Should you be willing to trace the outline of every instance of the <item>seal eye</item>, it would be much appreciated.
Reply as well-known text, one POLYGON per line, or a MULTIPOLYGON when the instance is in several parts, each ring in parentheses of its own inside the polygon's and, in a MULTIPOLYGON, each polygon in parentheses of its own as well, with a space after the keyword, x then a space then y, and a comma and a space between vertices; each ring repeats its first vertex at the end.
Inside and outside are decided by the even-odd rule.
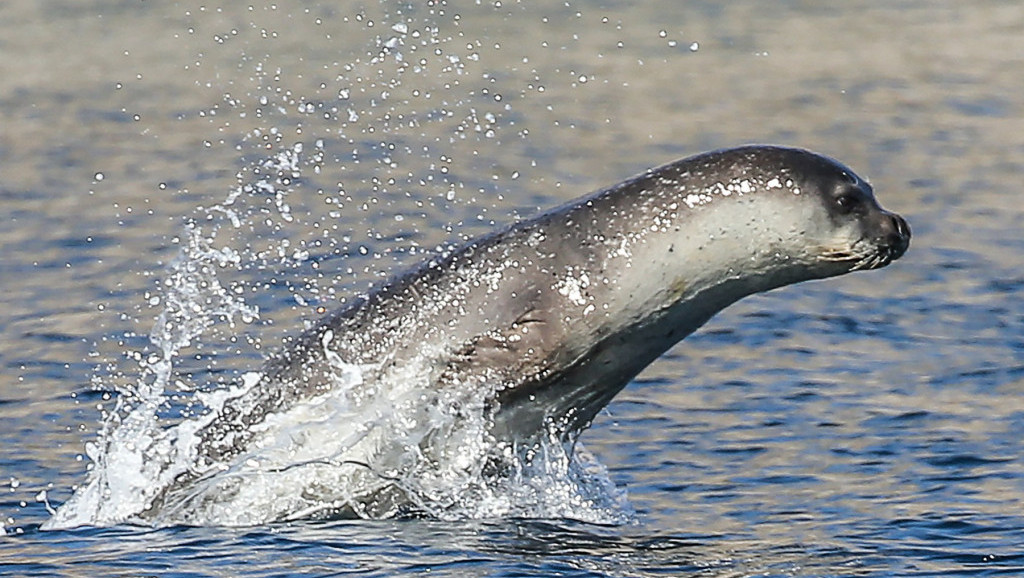
POLYGON ((853 191, 847 191, 838 195, 835 201, 840 213, 847 214, 854 212, 860 207, 862 203, 860 197, 853 191))

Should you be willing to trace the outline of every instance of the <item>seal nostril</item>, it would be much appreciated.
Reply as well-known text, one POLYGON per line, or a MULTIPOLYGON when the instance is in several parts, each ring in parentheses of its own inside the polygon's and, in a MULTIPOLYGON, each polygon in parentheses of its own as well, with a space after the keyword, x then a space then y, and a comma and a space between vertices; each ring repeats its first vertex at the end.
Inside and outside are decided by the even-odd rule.
POLYGON ((899 215, 892 215, 892 220, 893 218, 895 228, 897 232, 900 236, 908 239, 911 237, 911 233, 909 225, 905 219, 899 215))
POLYGON ((894 252, 894 258, 899 258, 909 247, 911 233, 909 225, 905 219, 899 215, 893 214, 889 214, 889 225, 891 228, 888 244, 894 252))

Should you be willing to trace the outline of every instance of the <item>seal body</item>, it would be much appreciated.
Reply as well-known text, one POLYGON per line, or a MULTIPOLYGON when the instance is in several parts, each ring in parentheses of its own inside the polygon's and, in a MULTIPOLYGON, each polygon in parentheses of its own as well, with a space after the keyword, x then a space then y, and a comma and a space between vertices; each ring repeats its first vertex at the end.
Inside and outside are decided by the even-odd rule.
POLYGON ((89 523, 210 524, 247 525, 314 517, 382 518, 422 514, 455 519, 535 512, 519 504, 559 502, 543 512, 565 512, 564 504, 593 503, 592 485, 575 438, 636 374, 722 309, 745 296, 794 283, 884 266, 907 251, 911 234, 905 220, 880 208, 869 185, 841 164, 808 151, 770 146, 751 146, 703 154, 662 166, 441 254, 327 317, 294 339, 258 373, 247 374, 237 387, 212 390, 200 398, 209 411, 165 428, 141 428, 153 408, 123 423, 105 451, 118 464, 129 464, 129 477, 104 465, 46 527, 72 527, 86 511, 89 523))
POLYGON ((646 366, 725 307, 747 295, 799 282, 885 266, 907 250, 911 233, 904 219, 879 207, 869 185, 840 163, 804 150, 771 146, 750 146, 702 154, 653 169, 624 182, 576 200, 441 255, 331 315, 295 340, 267 366, 261 384, 227 403, 218 418, 202 431, 201 453, 211 460, 228 459, 246 446, 250 429, 271 414, 330 390, 345 367, 359 366, 364 384, 387 383, 401 373, 419 375, 425 385, 425 404, 456 383, 482 388, 495 442, 520 443, 538 435, 570 436, 584 428, 615 395, 646 366))

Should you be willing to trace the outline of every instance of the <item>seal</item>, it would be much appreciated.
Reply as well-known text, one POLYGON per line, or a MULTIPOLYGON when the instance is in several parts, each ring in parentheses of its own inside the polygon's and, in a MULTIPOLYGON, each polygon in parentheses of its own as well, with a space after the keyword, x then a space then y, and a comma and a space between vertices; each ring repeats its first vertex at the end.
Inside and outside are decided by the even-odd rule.
POLYGON ((493 389, 494 435, 500 439, 521 438, 552 427, 564 435, 579 431, 641 370, 728 305, 745 296, 799 282, 885 266, 905 253, 911 234, 905 219, 879 207, 870 185, 841 163, 805 150, 772 146, 749 146, 702 154, 655 168, 615 186, 578 199, 439 256, 332 315, 299 337, 265 369, 264 381, 277 386, 253 388, 250 396, 231 400, 218 421, 203 432, 208 452, 219 457, 232 454, 245 430, 268 415, 325 390, 335 381, 338 366, 331 358, 375 370, 367 379, 380 379, 413 363, 429 374, 438 389, 456 381, 476 381, 493 389))
MULTIPOLYGON (((795 283, 883 267, 904 254, 912 237, 906 220, 880 207, 869 184, 839 162, 802 149, 773 146, 747 146, 702 154, 664 165, 443 253, 336 312, 286 344, 282 353, 267 363, 259 384, 228 400, 199 432, 199 463, 225 462, 243 453, 267 417, 332 390, 352 367, 361 368, 360 387, 370 389, 416 376, 423 388, 422 404, 444 404, 444 391, 468 385, 478 391, 494 444, 527 444, 541 436, 571 440, 645 367, 724 308, 746 296, 795 283)), ((202 467, 177 479, 179 489, 201 474, 202 467)), ((456 407, 454 413, 473 411, 471 407, 456 407)))

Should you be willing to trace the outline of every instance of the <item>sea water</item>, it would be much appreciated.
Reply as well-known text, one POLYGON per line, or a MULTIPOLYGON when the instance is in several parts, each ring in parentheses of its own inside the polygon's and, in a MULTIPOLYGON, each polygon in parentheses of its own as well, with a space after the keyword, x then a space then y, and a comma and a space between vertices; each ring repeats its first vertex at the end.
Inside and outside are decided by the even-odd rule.
MULTIPOLYGON (((12 575, 436 573, 458 575, 1015 575, 1021 571, 1022 420, 1024 240, 1020 234, 1024 101, 1013 58, 1022 51, 1024 12, 1014 2, 893 4, 865 2, 818 8, 785 4, 768 14, 755 3, 552 3, 308 5, 85 5, 56 10, 17 1, 0 9, 5 42, 20 57, 3 59, 0 192, 8 217, 0 229, 0 276, 5 284, 0 479, 6 485, 0 567, 12 575), (883 205, 908 217, 916 237, 908 255, 887 269, 792 287, 739 303, 677 347, 632 383, 582 437, 573 478, 569 462, 495 498, 491 509, 415 520, 321 520, 297 514, 286 523, 245 525, 246 507, 199 525, 123 523, 154 482, 182 464, 159 432, 196 423, 230 391, 253 384, 263 357, 324 314, 449 245, 674 158, 749 141, 801 145, 837 157, 871 180, 883 205), (535 489, 562 509, 513 510, 535 489), (81 38, 83 50, 67 52, 40 38, 81 38), (575 502, 583 487, 615 500, 575 502)), ((313 423, 325 408, 309 407, 300 422, 313 423)))

